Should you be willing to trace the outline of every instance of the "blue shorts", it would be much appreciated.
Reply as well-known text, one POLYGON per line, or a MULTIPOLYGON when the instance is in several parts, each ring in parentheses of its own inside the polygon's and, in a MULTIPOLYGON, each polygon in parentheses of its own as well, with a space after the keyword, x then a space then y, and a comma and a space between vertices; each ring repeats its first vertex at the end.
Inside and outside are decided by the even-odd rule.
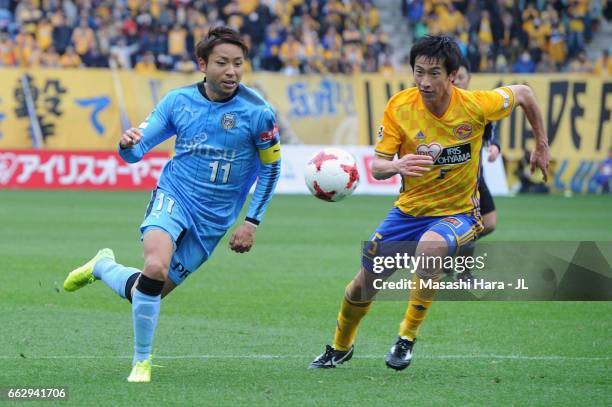
POLYGON ((372 235, 369 241, 364 245, 362 255, 362 265, 367 271, 372 271, 372 258, 376 256, 393 256, 398 249, 413 255, 417 244, 425 232, 433 231, 444 237, 448 246, 448 255, 456 255, 460 248, 475 239, 482 229, 481 220, 469 214, 461 214, 449 216, 423 216, 417 217, 406 214, 396 207, 394 207, 372 235), (388 245, 383 245, 384 241, 388 245))
POLYGON ((196 271, 210 256, 226 231, 212 226, 208 223, 195 221, 189 212, 169 192, 159 189, 153 191, 143 222, 140 227, 142 237, 147 231, 156 229, 165 231, 172 238, 174 245, 174 251, 169 270, 168 276, 176 285, 180 285, 191 273, 196 271))

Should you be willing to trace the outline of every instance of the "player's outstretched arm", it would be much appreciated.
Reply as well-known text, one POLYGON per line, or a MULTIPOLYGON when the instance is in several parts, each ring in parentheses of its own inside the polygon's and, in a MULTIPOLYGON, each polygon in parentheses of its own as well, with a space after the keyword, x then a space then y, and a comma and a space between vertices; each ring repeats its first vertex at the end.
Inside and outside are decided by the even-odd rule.
POLYGON ((176 131, 173 124, 172 117, 172 93, 168 93, 160 102, 152 113, 140 124, 138 128, 130 128, 123 133, 119 142, 119 154, 127 163, 134 163, 140 161, 146 153, 156 146, 172 136, 176 131))
POLYGON ((433 164, 433 160, 431 156, 425 155, 408 154, 398 159, 389 159, 378 156, 376 156, 372 164, 372 173, 374 178, 378 180, 383 180, 391 177, 397 174, 404 176, 419 177, 430 171, 433 164))
POLYGON ((546 182, 548 178, 548 170, 550 159, 550 153, 547 136, 541 111, 538 105, 533 92, 529 86, 525 85, 511 85, 507 87, 514 93, 515 105, 521 106, 532 128, 536 141, 535 147, 531 154, 530 165, 531 172, 533 173, 536 167, 540 169, 546 182))

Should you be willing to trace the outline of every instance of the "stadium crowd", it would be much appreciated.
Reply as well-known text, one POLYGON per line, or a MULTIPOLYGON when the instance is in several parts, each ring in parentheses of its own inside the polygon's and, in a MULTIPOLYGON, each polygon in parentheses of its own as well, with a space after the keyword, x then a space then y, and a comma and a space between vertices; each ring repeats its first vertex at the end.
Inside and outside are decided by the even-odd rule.
POLYGON ((612 60, 608 58, 609 52, 605 50, 595 63, 587 59, 586 46, 604 20, 612 20, 612 2, 605 0, 503 0, 492 1, 466 0, 403 0, 403 14, 409 19, 415 39, 426 34, 451 34, 456 37, 474 72, 504 72, 523 73, 568 71, 573 72, 592 72, 612 75, 612 60))
MULTIPOLYGON (((195 45, 211 27, 226 24, 238 30, 251 48, 247 70, 281 71, 287 74, 377 72, 389 74, 401 71, 386 33, 382 31, 379 13, 372 0, 119 0, 0 0, 0 66, 35 67, 115 67, 146 72, 169 70, 192 72, 198 69, 193 57, 195 45)), ((594 64, 586 59, 585 46, 601 18, 610 18, 606 0, 559 0, 553 1, 403 0, 403 9, 416 38, 426 34, 452 33, 457 37, 474 70, 482 72, 547 72, 563 70, 612 73, 612 61, 604 55, 594 64)))
POLYGON ((377 10, 369 0, 269 0, 195 0, 114 1, 104 0, 36 0, 14 1, 0 0, 0 66, 42 67, 106 67, 113 63, 122 68, 144 71, 171 70, 190 72, 198 69, 192 58, 195 45, 210 28, 224 23, 238 30, 251 48, 249 69, 279 71, 290 73, 348 73, 365 70, 371 72, 386 68, 391 55, 386 36, 381 32, 377 10))

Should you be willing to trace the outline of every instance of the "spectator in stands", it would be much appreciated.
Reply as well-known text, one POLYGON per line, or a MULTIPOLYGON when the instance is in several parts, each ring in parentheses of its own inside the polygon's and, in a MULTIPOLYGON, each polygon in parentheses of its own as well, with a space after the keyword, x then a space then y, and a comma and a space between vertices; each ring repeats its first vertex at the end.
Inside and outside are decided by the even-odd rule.
POLYGON ((373 6, 373 4, 369 2, 365 2, 362 17, 363 15, 363 20, 360 25, 365 28, 369 33, 379 27, 380 23, 380 19, 379 14, 377 8, 373 6))
POLYGON ((41 59, 40 64, 41 62, 41 67, 50 68, 57 68, 61 67, 59 54, 56 51, 53 45, 52 45, 42 52, 41 59))
POLYGON ((137 52, 139 48, 139 44, 137 43, 128 46, 125 36, 121 36, 118 40, 116 45, 113 45, 110 50, 111 59, 112 63, 116 64, 115 67, 119 69, 132 69, 132 63, 131 59, 133 54, 137 52))
POLYGON ((583 8, 577 1, 576 4, 570 8, 568 12, 569 20, 568 47, 570 58, 574 57, 585 49, 584 35, 585 27, 584 18, 585 20, 585 13, 583 13, 583 8))
POLYGON ((72 37, 72 42, 74 45, 76 53, 83 59, 90 51, 93 47, 95 39, 94 31, 89 27, 87 19, 82 18, 78 27, 73 30, 72 37))
POLYGON ((186 47, 187 43, 187 32, 181 25, 177 23, 173 27, 168 34, 168 54, 173 57, 174 60, 178 60, 183 53, 187 51, 186 47))
POLYGON ((60 65, 64 68, 77 68, 82 66, 82 61, 80 57, 76 52, 73 46, 68 46, 64 54, 60 58, 60 65))
POLYGON ((600 185, 602 194, 603 193, 609 194, 611 192, 612 180, 612 146, 609 150, 608 158, 602 161, 599 166, 597 173, 595 177, 596 182, 600 185))
POLYGON ((553 17, 550 33, 549 46, 550 61, 556 65, 556 69, 554 71, 561 69, 565 63, 567 57, 565 35, 565 28, 560 22, 557 17, 553 17))
POLYGON ((424 4, 423 0, 403 0, 402 5, 403 14, 408 17, 409 22, 413 25, 418 24, 423 16, 424 12, 424 4))
POLYGON ((349 74, 357 73, 361 72, 361 68, 364 61, 363 54, 362 50, 360 45, 354 44, 348 44, 343 47, 341 70, 342 73, 349 74))
POLYGON ((16 60, 13 48, 13 43, 10 39, 8 35, 4 33, 0 33, 0 67, 10 67, 16 65, 16 60))
POLYGON ((493 42, 493 35, 491 27, 491 21, 489 12, 487 10, 483 10, 481 14, 480 27, 478 31, 478 39, 480 44, 491 45, 493 42))
POLYGON ((596 74, 603 76, 612 76, 612 60, 609 56, 609 50, 604 50, 601 57, 596 61, 593 72, 596 74))
MULTIPOLYGON (((0 0, 0 31, 9 34, 1 46, 2 65, 31 66, 39 61, 46 67, 49 56, 44 51, 53 45, 57 54, 62 55, 72 44, 86 66, 107 66, 113 46, 113 61, 118 61, 120 66, 128 68, 134 63, 132 55, 153 52, 159 69, 173 70, 185 51, 191 54, 196 44, 211 27, 226 24, 239 28, 245 39, 249 38, 252 52, 250 59, 255 69, 297 71, 295 58, 281 58, 281 46, 288 41, 288 33, 292 33, 303 52, 298 65, 300 72, 350 72, 378 70, 383 67, 379 59, 388 43, 387 34, 380 29, 380 16, 373 0, 172 0, 159 0, 148 2, 133 0, 114 2, 106 0, 35 0, 14 1, 0 0)), ((476 0, 402 0, 402 8, 410 23, 415 38, 428 34, 446 33, 456 35, 462 45, 462 51, 472 63, 475 71, 501 71, 521 64, 520 56, 526 48, 538 70, 570 70, 567 61, 577 57, 585 47, 600 18, 611 13, 610 0, 605 8, 601 0, 524 0, 520 2, 509 0, 488 1, 476 0)), ((595 69, 599 73, 610 72, 607 66, 595 69)))
POLYGON ((294 34, 291 33, 287 35, 287 39, 281 45, 279 53, 279 58, 283 65, 283 72, 287 75, 296 75, 300 73, 300 69, 304 56, 304 50, 302 44, 298 42, 294 34))
POLYGON ((556 72, 558 68, 554 61, 553 61, 548 53, 543 53, 539 62, 536 67, 536 72, 541 73, 545 73, 556 72))
POLYGON ((18 66, 27 67, 30 65, 30 58, 33 49, 36 44, 33 34, 27 32, 25 28, 21 27, 19 32, 15 38, 15 45, 13 49, 16 61, 18 66))
POLYGON ((393 58, 392 54, 389 51, 380 55, 379 62, 380 60, 378 72, 379 73, 386 76, 390 76, 399 73, 399 69, 393 58))
POLYGON ((13 22, 13 15, 9 9, 0 7, 0 32, 9 33, 13 32, 15 24, 13 22))
POLYGON ((109 68, 109 59, 108 55, 102 54, 97 44, 96 45, 95 41, 89 53, 86 54, 83 58, 83 62, 87 67, 96 68, 109 68))
POLYGON ((593 73, 593 66, 591 62, 587 58, 586 51, 580 51, 578 55, 574 61, 572 61, 569 67, 570 72, 581 73, 593 73))
POLYGON ((185 52, 181 55, 180 60, 176 62, 174 66, 174 70, 183 73, 192 73, 197 71, 197 66, 195 62, 191 59, 189 53, 185 52))
POLYGON ((378 59, 375 53, 370 49, 368 49, 365 54, 363 63, 362 72, 367 73, 374 73, 378 72, 381 73, 386 74, 386 72, 380 72, 378 65, 378 59))
POLYGON ((148 74, 157 72, 157 67, 155 61, 155 56, 152 51, 148 51, 144 53, 144 54, 136 64, 134 70, 139 73, 143 73, 148 74))
POLYGON ((24 29, 26 33, 35 34, 37 22, 43 17, 42 11, 34 5, 32 0, 20 1, 15 10, 15 16, 16 22, 20 28, 24 29))
POLYGON ((53 44, 58 53, 63 54, 67 48, 70 44, 72 36, 72 29, 69 25, 67 21, 63 12, 59 11, 54 16, 55 21, 53 30, 52 34, 53 44))
POLYGON ((534 73, 536 69, 536 65, 532 58, 530 53, 526 49, 521 55, 518 61, 513 65, 512 72, 515 73, 534 73))
POLYGON ((53 40, 52 36, 53 30, 53 26, 48 18, 44 17, 46 18, 41 18, 37 25, 36 32, 36 40, 38 45, 40 49, 44 51, 52 45, 53 40))
POLYGON ((264 39, 263 50, 263 56, 261 64, 262 69, 272 71, 280 71, 282 67, 282 62, 279 56, 280 47, 283 43, 283 39, 281 33, 281 27, 279 21, 277 20, 269 26, 266 32, 266 35, 264 39))

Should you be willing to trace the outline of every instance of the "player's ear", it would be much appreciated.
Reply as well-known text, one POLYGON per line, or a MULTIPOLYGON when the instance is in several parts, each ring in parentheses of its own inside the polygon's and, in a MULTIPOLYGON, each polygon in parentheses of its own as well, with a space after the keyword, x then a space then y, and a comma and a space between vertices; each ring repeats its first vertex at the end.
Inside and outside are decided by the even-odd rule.
POLYGON ((199 70, 204 73, 206 72, 206 70, 207 64, 203 58, 199 57, 197 59, 199 70))
POLYGON ((458 70, 453 70, 449 75, 449 79, 451 83, 454 83, 458 73, 458 70))

